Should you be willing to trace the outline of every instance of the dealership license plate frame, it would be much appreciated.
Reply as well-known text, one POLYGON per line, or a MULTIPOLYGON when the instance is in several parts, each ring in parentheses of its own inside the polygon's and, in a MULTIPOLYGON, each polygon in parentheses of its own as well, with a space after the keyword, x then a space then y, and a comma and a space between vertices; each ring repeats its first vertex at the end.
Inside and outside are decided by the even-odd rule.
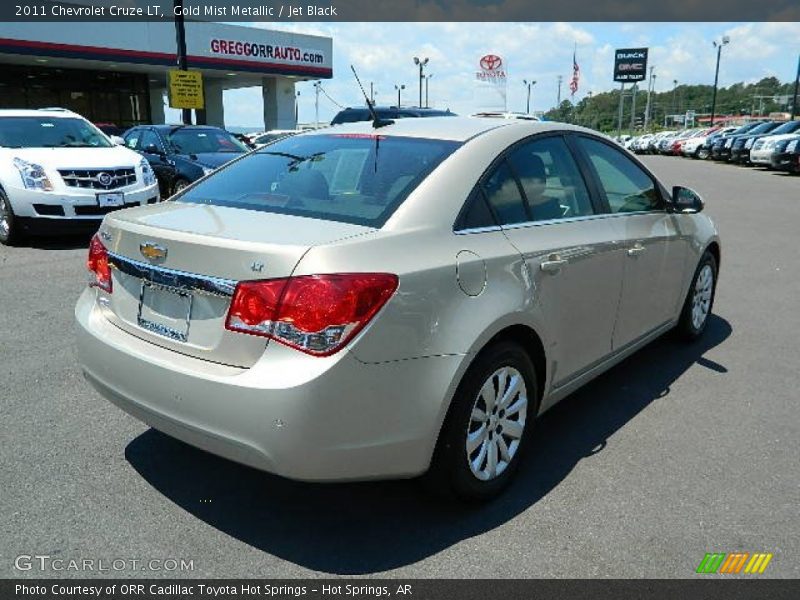
POLYGON ((141 285, 137 318, 137 322, 140 327, 158 335, 172 340, 186 343, 188 339, 193 301, 193 295, 185 290, 143 280, 141 285), (173 312, 176 316, 171 316, 155 309, 172 303, 173 312))
POLYGON ((114 208, 124 206, 124 192, 101 192, 96 194, 96 199, 99 207, 114 208))

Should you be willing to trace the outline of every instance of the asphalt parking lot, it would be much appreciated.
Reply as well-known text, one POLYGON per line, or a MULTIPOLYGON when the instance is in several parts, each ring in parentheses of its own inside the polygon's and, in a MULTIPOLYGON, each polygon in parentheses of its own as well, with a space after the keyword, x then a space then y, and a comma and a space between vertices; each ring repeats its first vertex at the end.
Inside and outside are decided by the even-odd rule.
POLYGON ((26 246, 0 249, 0 454, 0 577, 91 576, 98 573, 16 571, 13 560, 20 554, 48 555, 64 559, 192 559, 193 572, 143 572, 127 568, 109 576, 288 577, 343 575, 386 575, 396 577, 655 577, 691 577, 706 552, 774 552, 764 577, 800 577, 800 301, 800 178, 759 170, 664 157, 643 158, 669 184, 681 182, 701 192, 722 233, 723 253, 715 315, 703 340, 689 346, 665 336, 569 398, 541 419, 532 452, 507 495, 484 507, 453 506, 428 496, 415 481, 321 486, 292 483, 219 459, 154 432, 100 398, 83 379, 76 362, 72 308, 86 281, 84 239, 35 240, 26 246))

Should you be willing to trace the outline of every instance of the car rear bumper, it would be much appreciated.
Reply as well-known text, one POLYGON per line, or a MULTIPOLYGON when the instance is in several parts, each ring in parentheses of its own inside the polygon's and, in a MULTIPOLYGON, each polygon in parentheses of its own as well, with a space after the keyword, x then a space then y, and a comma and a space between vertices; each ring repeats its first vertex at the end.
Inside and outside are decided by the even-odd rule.
POLYGON ((95 291, 87 288, 75 307, 79 356, 86 378, 103 396, 133 416, 167 434, 225 458, 289 478, 310 481, 353 480, 412 477, 427 470, 452 389, 466 357, 461 355, 377 363, 363 363, 346 350, 327 358, 310 357, 272 341, 260 360, 249 369, 220 365, 169 351, 124 332, 108 321, 95 299, 95 291))

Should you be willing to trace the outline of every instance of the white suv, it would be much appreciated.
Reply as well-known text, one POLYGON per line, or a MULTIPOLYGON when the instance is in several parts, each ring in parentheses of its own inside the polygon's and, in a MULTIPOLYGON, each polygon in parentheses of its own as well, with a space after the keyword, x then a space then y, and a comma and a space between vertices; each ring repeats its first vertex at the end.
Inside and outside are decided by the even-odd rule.
POLYGON ((155 175, 148 162, 139 154, 122 146, 117 146, 103 133, 80 115, 61 109, 42 110, 0 110, 0 243, 7 244, 29 232, 53 233, 75 228, 88 230, 99 225, 104 215, 115 209, 159 202, 159 193, 155 175))

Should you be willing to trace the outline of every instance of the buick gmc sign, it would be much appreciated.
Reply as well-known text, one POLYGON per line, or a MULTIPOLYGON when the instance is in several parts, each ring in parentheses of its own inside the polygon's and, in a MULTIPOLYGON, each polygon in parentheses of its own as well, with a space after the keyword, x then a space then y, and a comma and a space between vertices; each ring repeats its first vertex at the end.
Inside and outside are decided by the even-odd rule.
POLYGON ((614 74, 614 81, 621 82, 633 82, 645 80, 647 67, 648 48, 637 48, 633 49, 619 49, 615 51, 614 74))

